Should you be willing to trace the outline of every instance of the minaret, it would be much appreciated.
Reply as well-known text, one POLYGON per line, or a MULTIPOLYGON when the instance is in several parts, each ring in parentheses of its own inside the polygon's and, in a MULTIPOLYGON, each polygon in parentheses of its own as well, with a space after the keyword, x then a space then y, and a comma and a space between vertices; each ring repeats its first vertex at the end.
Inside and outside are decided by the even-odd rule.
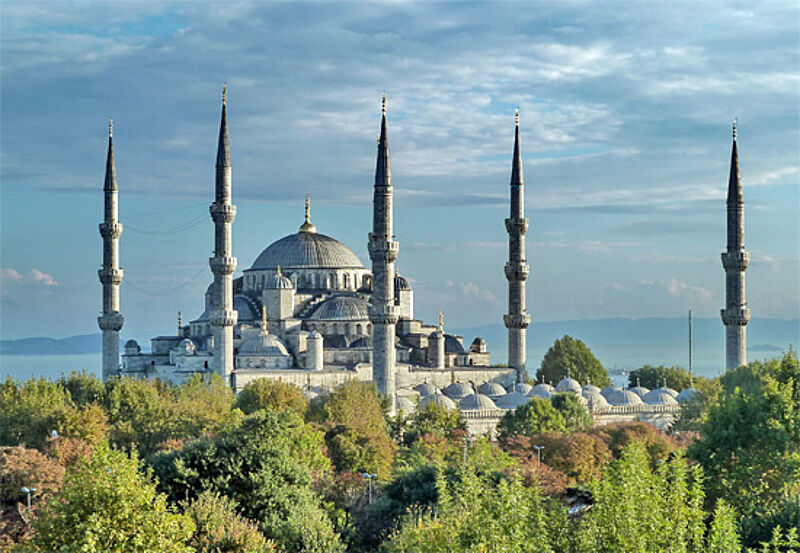
POLYGON ((237 313, 233 308, 233 276, 237 263, 236 258, 232 256, 231 226, 236 214, 236 207, 231 204, 231 168, 230 153, 226 115, 226 90, 224 86, 216 168, 215 200, 210 207, 210 213, 215 225, 215 239, 214 256, 209 259, 210 268, 214 276, 212 298, 213 306, 210 316, 214 341, 213 352, 216 371, 227 381, 234 368, 233 349, 233 327, 237 321, 237 313))
POLYGON ((368 251, 372 261, 373 289, 369 315, 373 328, 373 378, 380 392, 390 398, 390 414, 395 415, 395 393, 396 389, 395 358, 395 326, 398 320, 398 309, 394 301, 394 263, 397 259, 399 244, 393 240, 393 195, 386 123, 386 98, 384 93, 382 100, 382 116, 375 177, 373 207, 373 231, 369 234, 368 251))
POLYGON ((529 273, 529 268, 526 262, 525 245, 525 235, 530 221, 524 217, 524 188, 519 136, 519 113, 517 109, 516 116, 513 159, 510 186, 510 217, 504 220, 509 237, 509 260, 505 266, 505 274, 509 284, 509 312, 504 317, 504 322, 508 332, 508 365, 517 370, 517 382, 524 382, 526 358, 526 330, 530 323, 530 316, 526 311, 526 297, 525 282, 529 273))
POLYGON ((109 136, 106 171, 104 186, 104 222, 99 225, 99 230, 103 240, 103 266, 98 272, 103 289, 102 315, 98 319, 98 324, 102 332, 102 377, 105 381, 119 373, 119 333, 125 320, 119 311, 119 288, 123 278, 123 270, 119 268, 118 242, 123 230, 122 224, 118 220, 118 190, 113 147, 113 120, 109 120, 109 136))
POLYGON ((721 310, 721 317, 726 329, 726 369, 735 369, 746 364, 746 326, 750 319, 751 314, 745 299, 745 271, 749 265, 750 253, 744 249, 744 227, 743 198, 738 159, 737 144, 737 123, 734 119, 732 149, 727 201, 727 251, 722 254, 722 262, 726 276, 726 299, 725 308, 721 310))

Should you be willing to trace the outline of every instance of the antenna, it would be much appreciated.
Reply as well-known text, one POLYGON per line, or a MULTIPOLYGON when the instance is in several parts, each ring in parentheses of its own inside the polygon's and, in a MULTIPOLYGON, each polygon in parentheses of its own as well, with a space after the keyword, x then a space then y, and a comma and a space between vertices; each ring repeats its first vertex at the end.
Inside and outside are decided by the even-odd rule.
POLYGON ((689 308, 688 317, 688 357, 689 362, 688 364, 689 368, 690 380, 692 373, 692 312, 689 308))

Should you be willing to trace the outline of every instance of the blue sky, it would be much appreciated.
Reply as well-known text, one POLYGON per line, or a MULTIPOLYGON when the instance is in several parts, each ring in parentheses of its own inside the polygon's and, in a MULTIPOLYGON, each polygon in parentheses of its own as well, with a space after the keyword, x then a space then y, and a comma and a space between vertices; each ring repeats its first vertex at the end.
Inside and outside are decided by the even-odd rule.
POLYGON ((396 195, 396 230, 401 246, 398 268, 414 282, 418 315, 431 321, 442 307, 447 324, 460 327, 500 322, 507 301, 503 267, 507 253, 506 217, 515 106, 520 108, 528 217, 529 311, 539 321, 607 317, 678 317, 691 307, 697 317, 717 317, 725 295, 719 254, 725 247, 725 206, 732 118, 739 117, 739 148, 746 207, 746 244, 752 255, 746 291, 755 317, 797 318, 800 311, 800 252, 799 15, 796 2, 543 3, 459 2, 310 3, 286 2, 26 2, 2 3, 2 137, 0 334, 3 338, 95 332, 101 293, 96 271, 101 262, 102 189, 108 117, 114 116, 122 240, 124 337, 144 338, 173 331, 177 309, 189 320, 201 312, 214 231, 207 210, 212 197, 221 84, 227 81, 235 205, 234 246, 240 270, 249 267, 262 248, 300 226, 305 193, 312 196, 312 219, 320 231, 343 241, 367 263, 366 247, 381 92, 389 96, 389 138, 396 195))

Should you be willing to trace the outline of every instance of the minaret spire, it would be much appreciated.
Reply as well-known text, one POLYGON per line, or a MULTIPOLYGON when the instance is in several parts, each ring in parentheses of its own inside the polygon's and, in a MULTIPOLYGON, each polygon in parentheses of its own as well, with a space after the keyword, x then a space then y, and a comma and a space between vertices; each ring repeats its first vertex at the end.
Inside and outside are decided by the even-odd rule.
POLYGON ((375 176, 373 206, 373 228, 368 238, 368 250, 372 261, 373 289, 369 315, 373 328, 373 379, 376 383, 380 392, 390 398, 390 415, 395 413, 396 390, 395 347, 396 324, 398 320, 398 309, 394 301, 394 264, 397 258, 399 245, 394 239, 393 230, 393 187, 391 178, 386 119, 386 97, 383 93, 381 105, 382 114, 375 176))
POLYGON ((504 315, 504 323, 508 330, 508 365, 516 369, 518 382, 524 382, 526 358, 526 330, 530 323, 530 317, 526 309, 526 295, 525 282, 529 273, 529 268, 526 262, 525 243, 525 235, 530 221, 524 217, 524 186, 519 131, 519 109, 515 115, 515 125, 514 144, 510 185, 510 217, 504 220, 509 237, 509 259, 505 266, 505 274, 509 284, 509 292, 508 296, 509 308, 508 314, 504 315))
POLYGON ((210 214, 215 226, 215 239, 214 256, 209 259, 209 264, 214 277, 212 288, 212 307, 210 319, 214 341, 213 352, 216 371, 227 381, 234 369, 233 350, 233 327, 237 321, 237 312, 233 308, 233 276, 237 263, 236 258, 232 256, 232 226, 236 213, 236 207, 231 204, 231 164, 226 109, 226 86, 223 86, 222 109, 218 143, 216 166, 215 200, 210 207, 210 214))
POLYGON ((727 201, 727 249, 722 255, 722 262, 726 276, 726 301, 725 308, 721 310, 721 317, 726 329, 726 369, 734 369, 746 364, 746 326, 750 319, 751 314, 746 302, 745 289, 745 273, 751 256, 744 246, 744 204, 738 158, 737 137, 737 120, 734 118, 732 134, 732 146, 727 201))
POLYGON ((102 314, 98 319, 98 324, 102 332, 102 376, 105 381, 119 373, 119 332, 125 322, 120 312, 119 288, 123 278, 123 271, 119 266, 118 242, 123 230, 122 224, 118 220, 118 188, 113 145, 113 122, 109 118, 107 162, 104 185, 104 222, 99 225, 99 230, 103 240, 103 264, 98 273, 103 290, 102 314))

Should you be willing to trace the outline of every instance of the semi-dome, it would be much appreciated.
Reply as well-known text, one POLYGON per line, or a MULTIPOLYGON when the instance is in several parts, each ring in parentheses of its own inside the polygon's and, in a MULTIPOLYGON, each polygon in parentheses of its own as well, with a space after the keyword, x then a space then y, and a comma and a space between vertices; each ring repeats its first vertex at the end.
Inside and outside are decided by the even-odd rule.
POLYGON ((451 399, 444 395, 440 393, 436 393, 424 397, 420 402, 420 407, 425 407, 430 404, 449 410, 453 410, 457 408, 456 403, 451 399))
POLYGON ((337 240, 322 234, 303 231, 283 237, 269 245, 255 260, 250 270, 276 270, 279 265, 284 269, 307 268, 349 268, 364 269, 362 263, 352 251, 337 240))
POLYGON ((649 392, 642 398, 645 403, 651 405, 677 405, 677 400, 665 390, 659 387, 659 389, 653 390, 649 392))
POLYGON ((475 392, 471 384, 462 382, 454 382, 442 390, 445 395, 450 398, 455 400, 459 400, 462 398, 475 392))
POLYGON ((498 408, 505 409, 515 409, 529 402, 531 398, 521 392, 512 391, 498 398, 495 403, 498 408))
POLYGON ((238 321, 249 321, 260 320, 262 307, 251 298, 245 295, 236 294, 233 299, 233 307, 238 313, 238 321))
POLYGON ((584 391, 583 396, 591 408, 596 409, 605 408, 610 407, 610 403, 606 399, 601 393, 592 391, 584 391))
POLYGON ((681 391, 676 398, 679 403, 683 403, 689 401, 698 396, 702 394, 699 390, 692 388, 688 388, 681 391))
POLYGON ((309 318, 311 320, 362 321, 368 319, 368 304, 366 300, 355 296, 335 296, 324 301, 318 305, 309 318))
POLYGON ((635 393, 627 389, 617 389, 604 396, 611 405, 618 406, 627 406, 642 405, 643 403, 642 399, 635 393))
POLYGON ((524 383, 516 383, 512 385, 508 388, 508 392, 518 392, 523 394, 527 394, 533 389, 529 384, 522 382, 524 383))
POLYGON ((464 347, 457 338, 449 334, 445 334, 445 352, 447 353, 460 354, 465 353, 464 347))
POLYGON ((556 392, 570 392, 575 393, 581 395, 582 389, 580 383, 576 380, 568 376, 561 380, 556 386, 556 392))
POLYGON ((262 332, 243 341, 239 349, 239 354, 248 355, 273 356, 289 356, 285 346, 277 336, 262 332))
POLYGON ((414 390, 418 392, 423 397, 436 394, 441 393, 436 386, 428 382, 424 382, 414 387, 414 390))
POLYGON ((496 409, 497 407, 493 401, 487 396, 483 394, 477 393, 466 396, 459 401, 458 405, 461 410, 477 410, 496 409))
POLYGON ((477 387, 477 391, 481 394, 488 396, 491 398, 495 399, 506 394, 506 390, 500 384, 493 382, 485 382, 477 387))

